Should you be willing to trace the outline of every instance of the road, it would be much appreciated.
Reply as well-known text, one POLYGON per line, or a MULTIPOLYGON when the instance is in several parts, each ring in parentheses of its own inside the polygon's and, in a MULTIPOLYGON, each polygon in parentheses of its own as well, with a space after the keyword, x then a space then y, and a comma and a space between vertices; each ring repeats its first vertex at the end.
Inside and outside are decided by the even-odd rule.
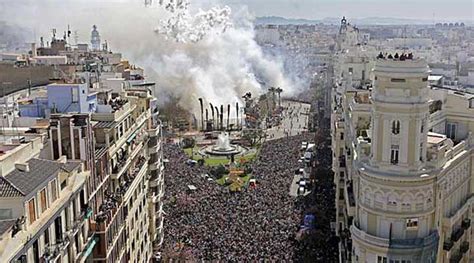
POLYGON ((283 101, 282 106, 284 107, 284 111, 282 113, 282 120, 280 125, 270 128, 266 130, 267 136, 267 140, 271 140, 276 139, 287 136, 291 136, 299 134, 307 130, 308 122, 309 118, 310 104, 303 103, 291 101, 283 101))

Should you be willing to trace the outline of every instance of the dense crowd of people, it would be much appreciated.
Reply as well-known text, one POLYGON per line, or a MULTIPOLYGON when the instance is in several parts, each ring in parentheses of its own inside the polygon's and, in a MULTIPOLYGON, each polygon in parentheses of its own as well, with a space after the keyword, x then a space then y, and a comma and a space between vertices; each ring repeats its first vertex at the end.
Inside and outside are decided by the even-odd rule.
POLYGON ((299 166, 301 141, 311 141, 315 134, 301 134, 296 136, 282 138, 265 142, 262 146, 258 157, 252 164, 252 175, 257 181, 256 188, 246 188, 239 192, 229 192, 228 188, 209 181, 202 175, 208 173, 207 167, 186 165, 187 156, 178 146, 171 144, 165 145, 165 156, 169 161, 166 166, 164 210, 166 214, 164 228, 164 257, 182 260, 217 260, 229 262, 245 262, 261 260, 288 261, 337 262, 337 242, 330 228, 330 222, 335 220, 334 193, 332 177, 329 173, 329 166, 325 169, 318 169, 313 191, 308 196, 295 198, 289 195, 289 190, 295 171, 299 166), (315 227, 301 236, 301 226, 306 213, 313 213, 316 217, 315 227))

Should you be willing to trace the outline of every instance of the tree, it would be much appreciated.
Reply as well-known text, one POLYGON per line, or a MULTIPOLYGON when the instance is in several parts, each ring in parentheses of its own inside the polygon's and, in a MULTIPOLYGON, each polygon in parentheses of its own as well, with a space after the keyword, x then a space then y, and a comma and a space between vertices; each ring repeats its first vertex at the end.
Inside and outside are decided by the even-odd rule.
POLYGON ((209 102, 210 106, 210 107, 212 115, 212 125, 214 128, 214 108, 211 102, 210 104, 209 102))
POLYGON ((281 106, 281 93, 283 92, 283 88, 282 90, 279 86, 275 91, 277 92, 278 96, 278 104, 280 108, 281 106))
POLYGON ((219 129, 219 115, 220 117, 219 113, 219 109, 216 105, 215 107, 216 113, 217 124, 216 122, 216 128, 219 129))
POLYGON ((274 108, 276 104, 275 99, 275 95, 276 89, 275 87, 271 87, 270 86, 269 91, 272 95, 272 107, 273 105, 272 109, 274 108))
POLYGON ((230 114, 231 106, 232 105, 228 104, 227 111, 227 127, 225 128, 229 129, 230 114))
POLYGON ((200 103, 201 117, 201 125, 202 125, 201 127, 203 132, 205 130, 204 125, 203 110, 203 100, 204 99, 200 98, 198 99, 200 103))
POLYGON ((237 101, 236 103, 236 127, 238 131, 239 128, 239 105, 237 101))
POLYGON ((183 148, 193 148, 195 145, 195 140, 196 139, 187 137, 185 138, 184 138, 182 142, 183 144, 183 148))
POLYGON ((242 137, 246 140, 248 141, 251 146, 254 146, 260 143, 265 137, 265 133, 263 130, 259 129, 246 129, 248 130, 244 130, 242 137))

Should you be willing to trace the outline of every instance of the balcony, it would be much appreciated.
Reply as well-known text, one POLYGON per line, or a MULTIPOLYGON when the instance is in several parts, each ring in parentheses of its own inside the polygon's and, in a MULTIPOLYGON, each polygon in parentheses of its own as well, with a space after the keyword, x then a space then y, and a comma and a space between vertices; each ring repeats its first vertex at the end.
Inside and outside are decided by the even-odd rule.
POLYGON ((353 240, 357 240, 360 242, 368 243, 375 246, 393 249, 436 249, 438 241, 438 234, 436 231, 427 236, 423 238, 405 239, 392 239, 384 238, 372 235, 360 229, 357 226, 353 225, 350 228, 353 240))
POLYGON ((451 239, 452 240, 455 242, 459 241, 462 236, 464 233, 464 229, 462 228, 458 228, 458 229, 452 232, 451 239))
POLYGON ((450 258, 450 261, 448 262, 453 263, 459 263, 462 259, 463 255, 459 253, 457 253, 453 254, 450 258))
POLYGON ((448 239, 448 240, 443 243, 443 249, 446 251, 450 251, 454 245, 454 242, 448 239))
POLYGON ((463 241, 460 246, 460 251, 463 255, 464 254, 467 252, 468 252, 469 248, 469 242, 467 241, 463 241))

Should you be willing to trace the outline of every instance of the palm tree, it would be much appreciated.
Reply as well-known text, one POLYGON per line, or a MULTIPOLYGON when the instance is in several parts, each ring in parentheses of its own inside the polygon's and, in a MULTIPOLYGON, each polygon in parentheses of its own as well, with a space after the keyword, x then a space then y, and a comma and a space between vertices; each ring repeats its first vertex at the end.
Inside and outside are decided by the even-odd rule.
POLYGON ((236 102, 236 125, 238 131, 239 128, 239 104, 240 103, 236 102))
POLYGON ((228 105, 227 109, 228 107, 227 116, 227 127, 225 128, 229 129, 230 114, 230 110, 231 106, 229 103, 228 105))
POLYGON ((206 107, 205 111, 206 115, 205 115, 206 117, 205 126, 206 124, 205 131, 209 130, 208 129, 208 122, 209 124, 208 115, 208 110, 206 107))
POLYGON ((201 117, 201 123, 202 131, 204 131, 204 125, 203 110, 203 100, 204 99, 200 98, 198 99, 200 103, 201 117))
POLYGON ((270 87, 269 89, 269 93, 270 92, 272 96, 272 100, 273 104, 272 105, 274 109, 276 103, 275 100, 275 94, 276 88, 274 87, 270 87))
POLYGON ((278 96, 278 104, 280 108, 281 106, 281 93, 283 92, 283 88, 282 90, 279 86, 275 91, 277 92, 278 96))
POLYGON ((220 128, 222 131, 223 127, 223 113, 224 109, 223 105, 221 105, 220 110, 220 128))
POLYGON ((216 105, 215 107, 216 113, 216 117, 217 121, 216 124, 216 128, 219 129, 219 115, 220 117, 219 113, 219 109, 216 105))
POLYGON ((212 129, 214 129, 214 108, 212 104, 213 103, 210 103, 210 107, 212 114, 212 129))

